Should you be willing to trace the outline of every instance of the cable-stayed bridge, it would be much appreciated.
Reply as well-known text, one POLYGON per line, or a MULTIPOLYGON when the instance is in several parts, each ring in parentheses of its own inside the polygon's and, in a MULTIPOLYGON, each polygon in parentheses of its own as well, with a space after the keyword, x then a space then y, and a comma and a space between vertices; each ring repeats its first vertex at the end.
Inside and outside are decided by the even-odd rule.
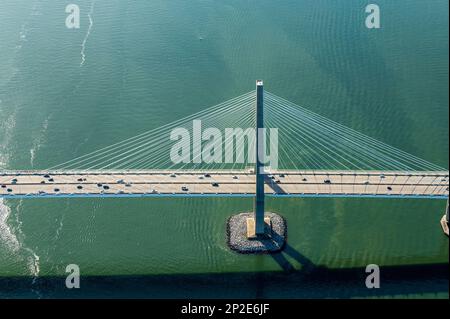
MULTIPOLYGON (((146 197, 169 196, 189 197, 193 196, 254 197, 256 179, 254 173, 245 170, 201 171, 189 171, 177 172, 152 170, 154 171, 116 171, 62 172, 33 172, 7 173, 1 177, 3 183, 0 192, 0 196, 12 198, 59 197, 146 197)), ((366 172, 350 171, 308 171, 278 170, 269 172, 265 175, 264 192, 266 196, 293 197, 361 197, 384 198, 415 198, 446 199, 448 195, 448 174, 444 172, 436 172, 370 171, 366 172)))
POLYGON ((449 174, 448 170, 320 115, 269 92, 264 92, 262 81, 258 81, 255 90, 170 123, 46 169, 32 171, 22 170, 9 170, 0 172, 0 198, 73 197, 91 197, 224 196, 255 197, 256 234, 264 232, 264 196, 412 198, 449 199, 449 174), (265 158, 269 149, 271 154, 265 158), (269 163, 264 160, 270 157, 269 163))

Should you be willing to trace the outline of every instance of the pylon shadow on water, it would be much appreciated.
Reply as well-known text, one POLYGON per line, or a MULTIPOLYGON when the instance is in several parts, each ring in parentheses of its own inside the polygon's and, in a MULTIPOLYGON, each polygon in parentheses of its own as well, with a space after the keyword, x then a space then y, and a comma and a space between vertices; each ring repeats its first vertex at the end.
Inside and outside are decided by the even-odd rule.
MULTIPOLYGON (((280 252, 269 254, 286 273, 299 272, 303 274, 307 274, 311 272, 318 267, 309 259, 294 248, 288 244, 287 240, 283 247, 283 248, 280 252), (301 265, 301 270, 297 270, 294 265, 291 264, 285 255, 286 255, 293 259, 301 265)), ((276 240, 280 235, 274 232, 271 236, 276 240)))

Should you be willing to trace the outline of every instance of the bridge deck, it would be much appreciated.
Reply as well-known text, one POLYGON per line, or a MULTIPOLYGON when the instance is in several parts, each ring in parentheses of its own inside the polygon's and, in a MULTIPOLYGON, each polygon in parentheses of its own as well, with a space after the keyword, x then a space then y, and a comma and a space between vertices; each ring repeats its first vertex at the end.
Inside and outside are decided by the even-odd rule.
MULTIPOLYGON (((165 171, 113 172, 28 172, 6 172, 0 175, 0 198, 55 197, 109 197, 172 196, 254 196, 255 190, 255 176, 249 172, 241 171, 232 172, 224 171, 188 171, 172 173, 165 171)), ((327 172, 323 171, 276 171, 266 176, 265 194, 275 196, 352 197, 409 197, 432 198, 447 198, 449 194, 449 181, 448 172, 362 172, 340 171, 327 172)))

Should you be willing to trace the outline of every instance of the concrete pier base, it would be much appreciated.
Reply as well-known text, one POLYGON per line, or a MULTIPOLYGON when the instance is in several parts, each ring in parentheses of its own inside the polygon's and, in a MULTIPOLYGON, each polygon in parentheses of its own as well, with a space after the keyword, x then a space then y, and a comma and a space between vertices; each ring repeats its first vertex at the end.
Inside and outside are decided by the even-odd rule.
POLYGON ((443 230, 446 235, 449 236, 449 227, 447 222, 446 215, 444 215, 441 220, 440 222, 443 230))
POLYGON ((257 254, 272 253, 280 251, 284 248, 287 235, 287 229, 285 220, 280 215, 270 212, 265 213, 265 235, 256 235, 254 229, 254 213, 252 212, 235 215, 230 217, 227 223, 227 241, 229 248, 239 253, 246 254, 257 254))

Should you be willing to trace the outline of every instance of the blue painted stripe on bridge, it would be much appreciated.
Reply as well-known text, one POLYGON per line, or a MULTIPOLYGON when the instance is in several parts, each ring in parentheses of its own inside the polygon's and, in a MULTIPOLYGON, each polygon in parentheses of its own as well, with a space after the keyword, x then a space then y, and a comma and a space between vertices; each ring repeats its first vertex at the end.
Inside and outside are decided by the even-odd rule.
MULTIPOLYGON (((255 194, 45 194, 41 195, 0 195, 0 198, 11 199, 34 199, 41 198, 39 199, 62 198, 254 198, 255 194)), ((361 198, 394 199, 432 199, 447 200, 449 196, 441 195, 400 195, 392 194, 394 195, 356 194, 266 194, 265 197, 280 198, 361 198)))

